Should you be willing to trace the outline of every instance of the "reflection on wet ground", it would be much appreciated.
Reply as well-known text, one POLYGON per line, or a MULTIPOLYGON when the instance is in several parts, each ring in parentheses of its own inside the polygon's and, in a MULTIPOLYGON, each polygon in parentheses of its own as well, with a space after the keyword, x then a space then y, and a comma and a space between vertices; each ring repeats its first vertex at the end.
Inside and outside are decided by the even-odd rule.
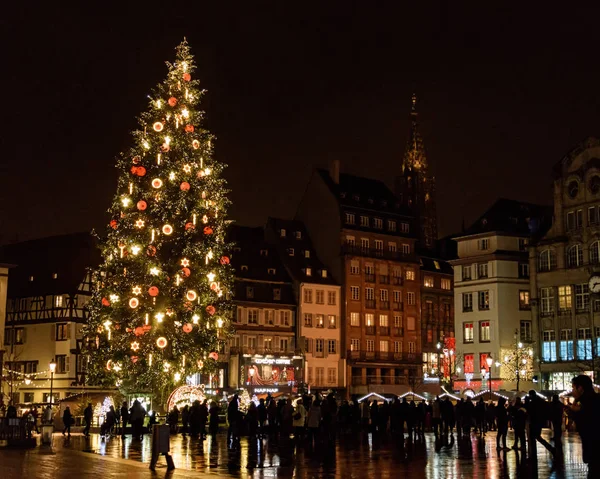
MULTIPOLYGON (((336 446, 322 446, 313 450, 302 445, 297 448, 293 440, 251 440, 243 437, 236 448, 227 447, 226 435, 222 434, 213 439, 202 441, 180 436, 171 436, 171 453, 177 468, 229 477, 269 478, 276 477, 313 478, 354 478, 375 477, 379 478, 416 477, 439 478, 472 477, 505 478, 519 477, 528 478, 582 478, 587 476, 587 467, 582 463, 580 442, 577 434, 566 434, 563 440, 563 464, 553 467, 552 457, 541 444, 537 444, 537 456, 532 460, 523 459, 521 451, 496 452, 495 433, 491 432, 482 438, 474 434, 469 438, 443 445, 436 441, 433 434, 425 434, 424 438, 411 444, 407 442, 404 447, 389 436, 360 433, 339 436, 336 446)), ((82 436, 73 436, 70 441, 64 441, 61 436, 54 436, 56 450, 74 449, 108 457, 129 459, 140 463, 150 463, 151 444, 149 435, 141 442, 113 437, 103 441, 97 434, 87 439, 82 436)), ((512 444, 512 432, 509 432, 509 445, 512 444)), ((549 440, 548 430, 542 435, 549 440)), ((164 457, 158 462, 164 464, 164 457)))

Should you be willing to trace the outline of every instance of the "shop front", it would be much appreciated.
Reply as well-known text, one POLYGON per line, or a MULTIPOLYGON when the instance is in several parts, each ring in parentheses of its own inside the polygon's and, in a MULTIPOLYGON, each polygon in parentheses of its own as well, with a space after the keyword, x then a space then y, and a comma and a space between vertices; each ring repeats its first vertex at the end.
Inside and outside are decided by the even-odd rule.
POLYGON ((274 394, 278 393, 291 394, 296 394, 298 391, 298 386, 302 379, 302 357, 298 356, 273 356, 245 355, 242 360, 243 380, 244 388, 248 389, 250 394, 263 394, 267 393, 274 394))

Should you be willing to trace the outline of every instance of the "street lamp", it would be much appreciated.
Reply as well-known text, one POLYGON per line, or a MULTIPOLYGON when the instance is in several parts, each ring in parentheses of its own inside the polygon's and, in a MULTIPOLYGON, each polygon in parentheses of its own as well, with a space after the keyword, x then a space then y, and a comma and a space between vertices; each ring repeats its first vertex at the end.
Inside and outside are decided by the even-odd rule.
POLYGON ((488 375, 489 393, 490 401, 492 400, 492 396, 491 393, 492 389, 491 376, 491 368, 493 363, 493 359, 490 354, 490 356, 487 356, 486 361, 486 362, 488 366, 488 375))
POLYGON ((51 377, 50 396, 50 404, 54 403, 53 402, 53 383, 54 375, 56 368, 57 365, 54 359, 49 363, 49 368, 51 373, 51 377))

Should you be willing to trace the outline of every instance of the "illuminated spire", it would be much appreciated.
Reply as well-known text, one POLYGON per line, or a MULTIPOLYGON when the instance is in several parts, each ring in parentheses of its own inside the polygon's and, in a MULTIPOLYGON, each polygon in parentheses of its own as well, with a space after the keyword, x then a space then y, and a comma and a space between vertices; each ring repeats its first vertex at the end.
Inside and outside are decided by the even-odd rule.
POLYGON ((418 128, 417 96, 413 93, 412 98, 411 115, 411 128, 406 150, 403 160, 402 168, 404 172, 408 168, 415 170, 427 171, 427 160, 423 141, 419 133, 418 128))

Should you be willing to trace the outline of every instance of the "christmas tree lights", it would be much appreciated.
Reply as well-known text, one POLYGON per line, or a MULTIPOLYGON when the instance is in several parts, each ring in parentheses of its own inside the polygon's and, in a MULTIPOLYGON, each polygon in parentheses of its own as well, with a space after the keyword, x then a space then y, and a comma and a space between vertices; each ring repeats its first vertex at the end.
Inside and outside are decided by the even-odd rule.
POLYGON ((202 125, 203 112, 197 108, 203 93, 194 77, 195 65, 186 41, 176 48, 176 62, 168 65, 168 76, 151 95, 148 110, 141 114, 138 131, 133 132, 134 145, 117 160, 119 175, 117 191, 109 211, 111 216, 106 239, 102 244, 104 261, 96 273, 97 287, 90 303, 90 318, 84 329, 87 340, 86 352, 89 358, 88 383, 104 385, 118 385, 126 391, 149 391, 175 387, 187 376, 200 372, 209 373, 215 369, 220 343, 228 338, 232 308, 229 296, 233 275, 227 254, 230 249, 225 240, 229 202, 225 181, 221 176, 224 166, 212 158, 212 136, 202 125), (202 218, 203 227, 196 227, 197 218, 202 218))

